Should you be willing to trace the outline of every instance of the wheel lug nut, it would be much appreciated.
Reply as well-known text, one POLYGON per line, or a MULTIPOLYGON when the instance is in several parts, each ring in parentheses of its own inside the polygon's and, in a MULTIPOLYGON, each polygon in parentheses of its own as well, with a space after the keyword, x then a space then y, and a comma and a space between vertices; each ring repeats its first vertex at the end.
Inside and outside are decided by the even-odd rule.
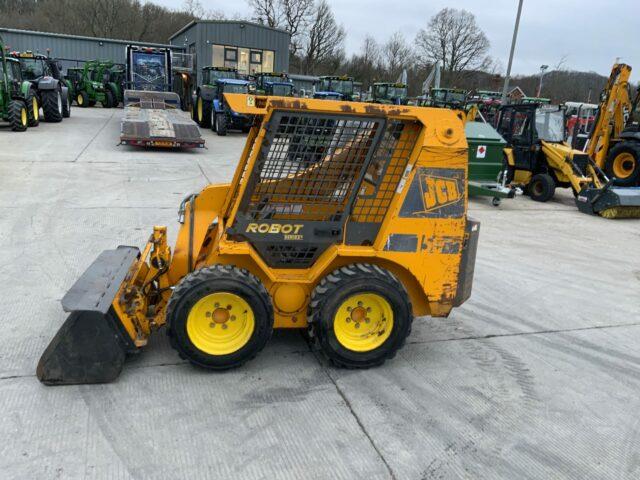
POLYGON ((356 329, 360 328, 360 323, 356 323, 355 326, 356 329))
POLYGON ((371 307, 367 307, 366 310, 367 312, 371 312, 371 307))
POLYGON ((217 301, 214 305, 215 308, 219 308, 219 304, 217 301))
POLYGON ((227 329, 228 328, 226 324, 222 324, 222 329, 227 329))
POLYGON ((370 323, 370 318, 366 318, 365 321, 365 323, 368 323, 366 324, 370 323))
POLYGON ((360 300, 357 304, 360 308, 363 304, 360 300))
POLYGON ((215 328, 215 322, 211 322, 209 326, 211 327, 209 328, 215 328))
POLYGON ((350 317, 349 319, 348 317, 346 320, 347 323, 350 323, 351 321, 350 317))
POLYGON ((231 321, 235 321, 236 320, 236 316, 235 315, 231 315, 230 318, 231 321))
POLYGON ((229 310, 233 309, 232 308, 232 306, 231 305, 227 305, 226 309, 229 310))
POLYGON ((346 310, 349 312, 353 311, 352 310, 352 307, 348 306, 346 310))
POLYGON ((205 315, 208 319, 209 318, 212 316, 212 313, 208 311, 205 313, 205 315))

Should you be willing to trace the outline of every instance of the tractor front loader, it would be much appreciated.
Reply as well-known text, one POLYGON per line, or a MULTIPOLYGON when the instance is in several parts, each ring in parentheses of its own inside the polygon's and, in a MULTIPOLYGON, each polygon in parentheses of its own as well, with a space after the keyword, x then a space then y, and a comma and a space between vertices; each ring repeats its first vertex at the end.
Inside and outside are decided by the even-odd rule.
POLYGON ((233 110, 256 118, 231 183, 211 185, 185 199, 179 209, 180 230, 173 251, 167 244, 167 227, 155 226, 145 248, 121 247, 103 252, 62 299, 63 307, 70 315, 43 354, 37 368, 37 377, 47 385, 111 382, 119 375, 127 355, 140 351, 154 331, 164 327, 177 354, 198 366, 216 370, 238 367, 261 352, 275 328, 307 329, 314 348, 321 350, 335 366, 362 368, 377 366, 392 358, 409 337, 414 316, 445 317, 471 295, 479 224, 467 217, 467 147, 462 120, 451 110, 236 94, 227 94, 225 100, 233 110), (310 143, 323 148, 299 148, 310 143))

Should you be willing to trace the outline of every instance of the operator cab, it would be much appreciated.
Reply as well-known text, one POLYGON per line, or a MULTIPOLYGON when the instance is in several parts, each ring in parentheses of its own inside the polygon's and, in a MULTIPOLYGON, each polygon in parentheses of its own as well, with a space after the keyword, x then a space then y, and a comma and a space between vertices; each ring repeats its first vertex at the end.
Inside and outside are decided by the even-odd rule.
POLYGON ((406 84, 400 83, 375 83, 373 86, 373 96, 372 101, 375 103, 389 104, 402 105, 406 105, 408 100, 408 88, 406 84))
POLYGON ((318 99, 352 101, 354 94, 354 81, 352 77, 324 76, 320 78, 315 91, 313 97, 318 99))
POLYGON ((49 66, 47 63, 47 59, 44 55, 36 54, 28 51, 26 52, 12 52, 11 56, 19 61, 22 73, 23 80, 38 80, 47 76, 52 76, 49 66))

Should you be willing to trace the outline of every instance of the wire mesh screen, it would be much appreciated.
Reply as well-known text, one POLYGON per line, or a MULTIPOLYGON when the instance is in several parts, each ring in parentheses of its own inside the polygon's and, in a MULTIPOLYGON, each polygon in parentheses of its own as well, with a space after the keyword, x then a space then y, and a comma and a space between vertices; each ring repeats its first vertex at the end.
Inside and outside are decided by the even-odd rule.
POLYGON ((241 209, 242 213, 254 221, 274 219, 339 222, 344 220, 362 177, 373 155, 384 128, 385 119, 339 115, 327 115, 307 113, 275 112, 272 118, 260 154, 250 178, 241 209))
POLYGON ((414 148, 421 128, 417 122, 399 121, 395 120, 389 122, 386 128, 381 142, 367 171, 359 194, 354 205, 351 220, 355 222, 379 223, 383 221, 398 185, 414 148))

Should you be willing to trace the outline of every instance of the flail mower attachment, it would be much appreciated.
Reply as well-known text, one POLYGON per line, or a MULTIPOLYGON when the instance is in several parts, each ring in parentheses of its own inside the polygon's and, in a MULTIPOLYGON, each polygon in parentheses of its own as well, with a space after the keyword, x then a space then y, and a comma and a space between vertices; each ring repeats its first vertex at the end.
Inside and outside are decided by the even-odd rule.
POLYGON ((62 299, 63 309, 70 314, 41 357, 36 371, 38 379, 45 384, 52 385, 104 383, 115 380, 121 372, 127 353, 135 351, 136 347, 127 334, 113 309, 112 303, 132 266, 140 254, 138 248, 121 246, 116 249, 104 251, 82 275, 62 299))
POLYGON ((586 187, 576 196, 576 205, 581 212, 594 215, 598 215, 604 218, 610 219, 625 218, 640 218, 640 187, 613 187, 613 180, 609 180, 604 187, 600 188, 586 187))

